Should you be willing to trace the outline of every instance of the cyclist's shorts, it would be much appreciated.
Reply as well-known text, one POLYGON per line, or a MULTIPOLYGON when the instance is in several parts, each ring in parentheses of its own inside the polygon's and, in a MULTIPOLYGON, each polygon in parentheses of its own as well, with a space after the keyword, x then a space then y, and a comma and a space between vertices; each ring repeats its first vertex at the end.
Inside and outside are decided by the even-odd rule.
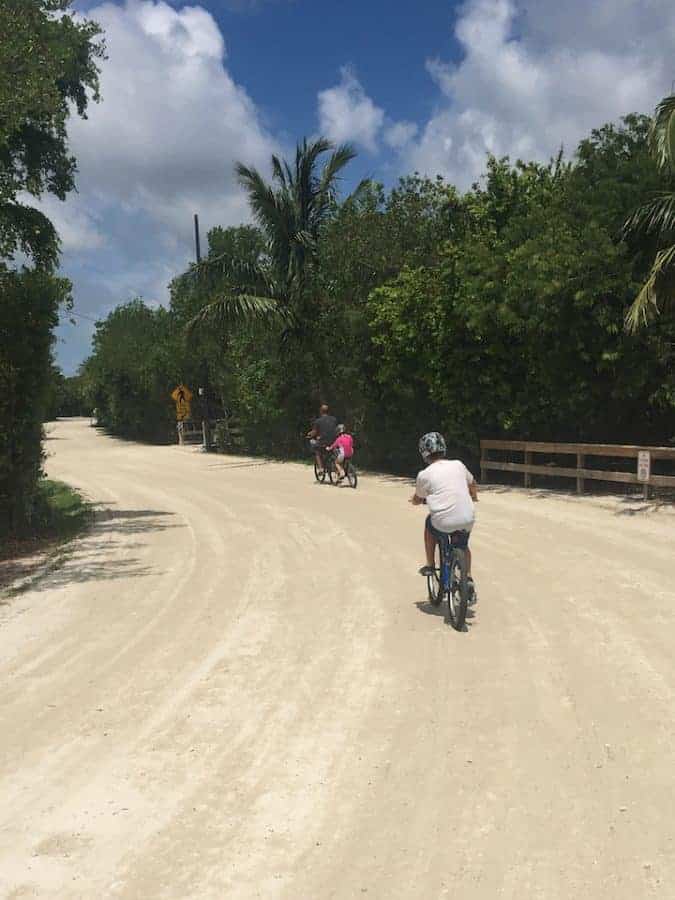
POLYGON ((450 538, 451 546, 466 550, 469 544, 470 531, 466 529, 457 530, 450 533, 438 531, 432 524, 430 514, 426 520, 426 527, 437 540, 441 540, 448 537, 450 538))

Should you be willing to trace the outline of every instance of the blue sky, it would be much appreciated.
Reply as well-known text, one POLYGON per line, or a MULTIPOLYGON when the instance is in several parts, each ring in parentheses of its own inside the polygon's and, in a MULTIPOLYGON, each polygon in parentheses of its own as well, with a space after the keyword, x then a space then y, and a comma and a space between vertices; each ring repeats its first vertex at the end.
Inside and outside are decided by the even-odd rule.
POLYGON ((338 4, 330 2, 284 2, 258 5, 256 12, 242 15, 224 10, 224 3, 207 3, 229 38, 230 70, 265 110, 275 127, 296 136, 316 128, 315 109, 317 91, 335 82, 342 66, 351 63, 375 103, 395 113, 397 118, 422 121, 430 115, 434 102, 430 77, 425 68, 426 59, 443 56, 449 58, 461 54, 452 30, 456 4, 441 0, 430 0, 422 4, 388 2, 384 0, 343 0, 338 4))
POLYGON ((72 373, 89 352, 93 321, 138 294, 151 304, 166 302, 168 281, 185 267, 192 254, 191 215, 198 211, 205 229, 216 224, 236 224, 250 218, 245 199, 233 176, 233 163, 239 159, 266 169, 271 152, 290 153, 297 138, 319 134, 354 143, 360 155, 350 168, 345 189, 366 174, 390 184, 404 173, 441 174, 464 190, 483 173, 487 153, 546 160, 563 144, 569 154, 590 129, 632 111, 650 111, 675 78, 675 6, 671 0, 566 0, 425 0, 421 2, 294 0, 119 0, 80 0, 75 8, 103 24, 109 53, 102 72, 102 102, 91 109, 88 121, 71 120, 70 140, 79 165, 78 191, 63 204, 49 197, 42 203, 63 236, 63 271, 74 281, 75 325, 65 319, 58 331, 57 357, 65 372, 72 373))

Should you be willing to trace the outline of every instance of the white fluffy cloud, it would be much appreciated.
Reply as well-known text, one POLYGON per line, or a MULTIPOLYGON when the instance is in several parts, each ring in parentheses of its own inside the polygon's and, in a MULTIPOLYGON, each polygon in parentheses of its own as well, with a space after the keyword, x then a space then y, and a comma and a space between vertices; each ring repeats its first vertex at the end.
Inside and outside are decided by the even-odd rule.
POLYGON ((102 103, 91 107, 88 120, 73 119, 69 133, 80 171, 79 190, 86 198, 123 205, 130 213, 142 209, 165 226, 178 231, 193 211, 201 211, 207 221, 235 222, 245 214, 243 195, 233 179, 233 162, 238 159, 263 166, 276 145, 264 128, 254 104, 243 89, 234 82, 224 66, 225 42, 213 17, 201 7, 187 7, 177 10, 165 3, 152 0, 128 0, 123 8, 109 3, 90 9, 90 17, 99 22, 105 31, 109 57, 102 70, 102 103))
POLYGON ((381 150, 381 141, 391 148, 400 152, 409 145, 417 133, 418 127, 415 123, 404 121, 394 122, 387 117, 384 110, 376 105, 366 92, 353 69, 347 65, 340 70, 341 78, 339 84, 318 93, 318 108, 320 132, 336 143, 350 142, 360 146, 373 154, 381 150))
POLYGON ((430 174, 440 172, 465 188, 484 170, 486 152, 544 159, 554 154, 562 143, 571 152, 579 139, 592 128, 632 111, 649 111, 671 85, 673 54, 675 50, 675 5, 669 0, 571 0, 563 5, 556 0, 468 0, 455 24, 455 34, 464 54, 458 65, 432 60, 426 65, 441 94, 436 112, 425 125, 418 141, 405 151, 404 164, 430 174))
POLYGON ((377 140, 385 119, 384 111, 373 103, 367 95, 353 70, 346 66, 341 69, 341 79, 339 85, 320 91, 318 95, 319 121, 321 133, 337 143, 349 141, 360 145, 373 153, 377 148, 377 140))
MULTIPOLYGON (((60 230, 64 249, 63 267, 75 283, 77 309, 88 315, 100 315, 113 305, 140 294, 154 302, 165 299, 168 279, 183 269, 192 252, 192 214, 198 211, 204 230, 214 224, 235 224, 249 218, 245 198, 234 177, 233 164, 238 159, 265 169, 271 153, 279 150, 250 97, 226 70, 224 38, 211 14, 198 6, 175 8, 161 0, 127 0, 122 6, 107 2, 87 8, 87 16, 99 22, 105 31, 108 56, 102 67, 102 103, 91 105, 87 121, 72 118, 69 131, 72 149, 78 161, 78 192, 62 204, 48 199, 46 210, 60 230)), ((69 325, 62 326, 62 336, 71 343, 80 340, 69 325)), ((66 347, 59 353, 67 367, 70 362, 66 347)), ((83 356, 81 345, 70 355, 83 356)))
POLYGON ((383 136, 386 144, 391 148, 399 151, 409 145, 418 132, 418 127, 415 123, 404 121, 399 121, 388 127, 385 131, 383 136))

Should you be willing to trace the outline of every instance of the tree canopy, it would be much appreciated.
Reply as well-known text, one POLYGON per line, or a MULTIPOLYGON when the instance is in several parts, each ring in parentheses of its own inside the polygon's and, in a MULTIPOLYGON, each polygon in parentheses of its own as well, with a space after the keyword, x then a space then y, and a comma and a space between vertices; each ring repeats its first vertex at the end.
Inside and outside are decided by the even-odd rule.
POLYGON ((70 11, 72 0, 3 0, 0 4, 0 182, 0 259, 10 257, 18 249, 42 265, 55 264, 58 250, 58 237, 52 224, 43 213, 19 199, 24 192, 38 198, 47 191, 62 200, 74 187, 76 163, 68 148, 67 122, 72 110, 84 117, 90 99, 98 99, 99 84, 97 63, 104 53, 99 25, 74 17, 70 11))
MULTIPOLYGON (((409 472, 416 466, 416 438, 431 427, 444 431, 453 451, 475 460, 480 437, 605 441, 666 442, 675 435, 675 384, 672 364, 675 323, 666 315, 641 332, 629 335, 624 328, 624 317, 651 265, 651 246, 622 232, 623 223, 648 193, 662 186, 662 173, 649 147, 650 120, 642 115, 592 131, 569 161, 559 157, 546 164, 489 158, 484 178, 464 195, 442 180, 408 176, 389 189, 370 181, 346 198, 331 197, 313 226, 311 240, 302 238, 302 291, 288 241, 283 249, 273 247, 278 207, 271 187, 256 177, 253 209, 259 224, 211 231, 205 267, 215 280, 212 287, 227 295, 241 289, 247 274, 267 265, 284 288, 273 299, 289 304, 304 326, 301 340, 283 342, 282 329, 261 319, 234 330, 217 327, 187 337, 183 325, 211 300, 187 272, 172 283, 169 313, 162 315, 160 343, 170 348, 171 365, 148 348, 144 365, 156 365, 159 384, 169 371, 192 386, 207 384, 218 404, 237 418, 247 450, 290 456, 302 452, 302 434, 318 403, 325 399, 355 432, 360 459, 391 470, 409 472)), ((279 162, 275 169, 280 192, 286 191, 297 171, 279 162)), ((137 395, 147 404, 153 393, 139 374, 137 395)), ((89 366, 102 357, 99 341, 89 366)), ((162 438, 171 437, 168 422, 162 438)))
POLYGON ((71 0, 0 0, 0 426, 0 537, 9 532, 17 533, 30 527, 42 465, 42 422, 53 406, 60 379, 51 357, 59 309, 70 302, 70 283, 55 274, 60 244, 54 226, 44 213, 24 201, 27 194, 38 200, 46 192, 62 200, 75 186, 76 162, 68 147, 67 123, 73 112, 85 117, 89 100, 98 98, 98 63, 104 52, 100 29, 96 24, 71 14, 71 0), (17 252, 24 253, 26 265, 17 270, 15 259, 17 252))

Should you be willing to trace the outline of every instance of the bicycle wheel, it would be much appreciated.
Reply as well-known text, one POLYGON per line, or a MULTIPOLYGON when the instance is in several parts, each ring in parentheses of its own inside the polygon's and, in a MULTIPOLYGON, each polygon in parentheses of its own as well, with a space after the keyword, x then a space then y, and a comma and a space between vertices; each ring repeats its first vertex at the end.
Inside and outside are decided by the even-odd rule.
POLYGON ((349 461, 346 465, 347 479, 349 484, 352 488, 356 489, 358 481, 357 471, 349 461))
POLYGON ((444 593, 441 581, 441 547, 437 542, 434 553, 434 575, 427 575, 427 584, 429 600, 433 606, 438 606, 442 601, 444 593))
POLYGON ((321 483, 325 483, 326 473, 325 468, 319 468, 319 467, 315 458, 314 463, 314 472, 317 482, 321 483))
POLYGON ((450 577, 450 589, 448 595, 448 611, 452 626, 457 630, 462 630, 465 623, 470 590, 468 581, 466 552, 462 549, 455 548, 451 552, 450 577))
POLYGON ((337 485, 339 477, 336 469, 335 464, 333 459, 329 459, 327 462, 327 469, 329 480, 332 485, 337 485))

